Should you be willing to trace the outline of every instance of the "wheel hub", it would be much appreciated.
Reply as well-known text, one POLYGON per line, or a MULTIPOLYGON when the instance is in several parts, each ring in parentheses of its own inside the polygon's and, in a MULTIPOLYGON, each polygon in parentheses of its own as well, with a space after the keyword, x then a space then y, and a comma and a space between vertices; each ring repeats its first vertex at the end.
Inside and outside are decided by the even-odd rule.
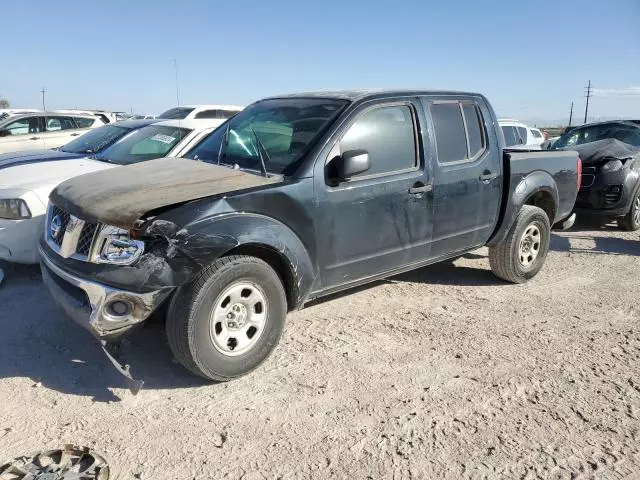
POLYGON ((533 223, 526 227, 521 239, 519 246, 519 260, 521 264, 526 267, 533 263, 539 254, 541 243, 541 233, 537 225, 533 223))
POLYGON ((245 324, 248 315, 246 306, 242 303, 236 303, 231 306, 226 316, 226 325, 229 329, 236 330, 241 329, 245 324))
POLYGON ((268 305, 267 298, 262 288, 253 282, 241 280, 228 286, 218 297, 211 313, 210 328, 210 336, 213 346, 221 353, 228 356, 235 356, 245 353, 254 347, 265 329, 267 319, 268 305))

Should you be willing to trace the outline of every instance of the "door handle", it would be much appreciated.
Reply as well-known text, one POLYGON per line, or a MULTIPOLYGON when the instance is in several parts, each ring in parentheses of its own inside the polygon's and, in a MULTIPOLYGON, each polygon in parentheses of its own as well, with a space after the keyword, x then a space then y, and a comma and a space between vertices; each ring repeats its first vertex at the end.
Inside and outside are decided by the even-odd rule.
POLYGON ((427 185, 414 185, 413 187, 409 188, 409 194, 416 194, 427 193, 432 192, 433 188, 433 185, 429 184, 425 184, 427 185))
POLYGON ((77 133, 73 133, 71 134, 69 135, 71 136, 75 136, 73 137, 78 136, 81 134, 77 133))
POLYGON ((40 138, 38 137, 32 137, 28 139, 32 140, 37 140, 40 138))
POLYGON ((479 176, 479 180, 485 183, 488 183, 499 176, 495 173, 492 173, 488 171, 484 171, 483 174, 479 176))

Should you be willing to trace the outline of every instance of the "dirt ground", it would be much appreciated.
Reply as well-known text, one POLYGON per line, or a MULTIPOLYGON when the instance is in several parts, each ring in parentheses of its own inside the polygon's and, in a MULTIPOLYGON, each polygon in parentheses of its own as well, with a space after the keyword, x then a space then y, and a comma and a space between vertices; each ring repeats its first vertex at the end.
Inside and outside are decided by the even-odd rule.
POLYGON ((145 390, 132 397, 95 342, 56 308, 41 285, 38 268, 8 267, 0 295, 0 460, 68 443, 92 446, 107 457, 121 479, 296 478, 640 478, 640 239, 638 233, 624 233, 609 227, 584 227, 552 236, 552 248, 544 270, 528 285, 507 285, 491 276, 485 250, 318 303, 290 316, 283 340, 273 356, 253 374, 228 384, 209 385, 174 364, 160 325, 137 332, 123 349, 137 376, 146 380, 145 390))

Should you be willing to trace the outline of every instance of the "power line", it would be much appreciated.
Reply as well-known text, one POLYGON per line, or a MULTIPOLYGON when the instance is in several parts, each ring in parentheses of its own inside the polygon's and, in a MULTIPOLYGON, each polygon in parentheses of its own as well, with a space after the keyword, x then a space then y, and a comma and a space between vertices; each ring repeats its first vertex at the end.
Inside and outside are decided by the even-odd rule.
POLYGON ((592 91, 590 83, 590 79, 586 88, 586 101, 585 112, 584 121, 585 125, 587 123, 587 119, 589 103, 589 99, 592 95, 592 91))

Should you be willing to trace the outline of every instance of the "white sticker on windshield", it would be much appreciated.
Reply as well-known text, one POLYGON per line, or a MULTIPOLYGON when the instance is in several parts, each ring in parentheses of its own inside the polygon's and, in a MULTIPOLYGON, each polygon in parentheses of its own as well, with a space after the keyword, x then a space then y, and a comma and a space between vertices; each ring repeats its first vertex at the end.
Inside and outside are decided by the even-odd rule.
POLYGON ((174 142, 175 138, 171 136, 162 134, 157 134, 152 137, 151 136, 151 140, 155 140, 166 144, 170 144, 174 142))

